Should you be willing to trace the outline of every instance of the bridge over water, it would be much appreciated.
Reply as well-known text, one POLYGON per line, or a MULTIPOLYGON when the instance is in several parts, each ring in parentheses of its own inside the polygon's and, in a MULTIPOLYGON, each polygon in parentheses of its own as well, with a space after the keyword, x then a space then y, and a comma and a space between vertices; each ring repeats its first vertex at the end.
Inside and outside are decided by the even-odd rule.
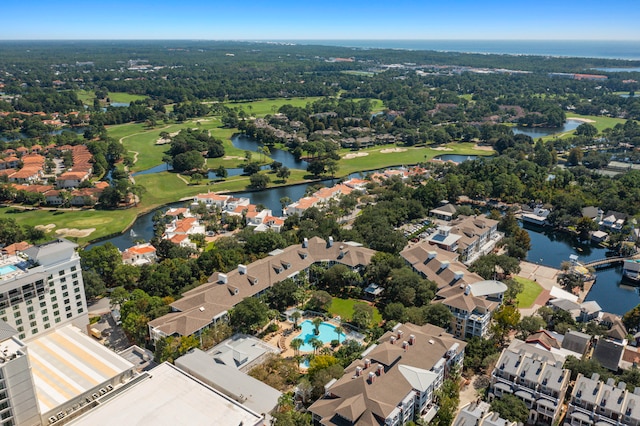
POLYGON ((640 258, 640 254, 637 254, 633 256, 624 256, 610 257, 596 260, 588 262, 583 264, 583 266, 588 267, 592 267, 595 269, 600 269, 614 266, 618 264, 622 263, 627 260, 631 260, 640 258))

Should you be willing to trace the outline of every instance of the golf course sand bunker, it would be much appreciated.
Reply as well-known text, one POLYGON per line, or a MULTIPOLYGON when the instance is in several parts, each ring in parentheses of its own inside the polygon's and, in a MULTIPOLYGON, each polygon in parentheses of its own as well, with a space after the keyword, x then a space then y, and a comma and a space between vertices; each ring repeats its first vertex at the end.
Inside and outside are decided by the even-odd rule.
POLYGON ((493 148, 490 146, 481 145, 475 144, 473 148, 476 150, 487 151, 493 151, 493 148))
POLYGON ((56 227, 56 225, 54 224, 49 224, 45 225, 36 225, 34 228, 38 230, 43 230, 41 231, 48 232, 52 230, 52 229, 56 227))
POLYGON ((368 156, 369 154, 367 153, 362 152, 358 153, 351 153, 347 154, 342 158, 347 159, 352 159, 360 157, 368 156))
POLYGON ((444 147, 436 147, 431 149, 434 149, 432 150, 441 151, 453 151, 453 149, 452 148, 444 147))
POLYGON ((393 153, 404 152, 408 150, 405 148, 393 148, 391 149, 383 149, 379 152, 385 154, 389 153, 393 153))
POLYGON ((56 235, 63 236, 72 237, 76 237, 81 238, 89 236, 93 232, 95 231, 95 228, 80 229, 72 228, 62 228, 55 231, 56 235))

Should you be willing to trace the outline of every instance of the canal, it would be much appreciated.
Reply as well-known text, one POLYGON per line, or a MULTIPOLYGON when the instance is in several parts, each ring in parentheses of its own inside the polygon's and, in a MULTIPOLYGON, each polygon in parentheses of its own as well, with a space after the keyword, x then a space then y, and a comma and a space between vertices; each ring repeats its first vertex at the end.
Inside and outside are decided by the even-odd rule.
MULTIPOLYGON (((530 227, 528 225, 524 227, 530 235, 532 248, 529 252, 527 257, 528 261, 560 269, 562 261, 568 261, 570 255, 574 254, 578 256, 578 260, 583 263, 604 258, 609 254, 607 249, 587 243, 580 243, 571 235, 546 228, 530 227)), ((602 309, 607 312, 622 315, 640 303, 640 295, 638 288, 622 284, 622 265, 614 267, 596 270, 597 280, 585 300, 589 301, 593 300, 598 302, 602 309)))

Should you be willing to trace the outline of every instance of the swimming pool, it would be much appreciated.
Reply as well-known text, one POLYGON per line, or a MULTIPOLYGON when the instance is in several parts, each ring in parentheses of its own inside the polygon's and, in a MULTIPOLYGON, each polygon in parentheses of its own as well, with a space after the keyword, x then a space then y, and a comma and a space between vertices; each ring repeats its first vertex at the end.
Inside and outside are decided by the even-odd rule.
MULTIPOLYGON (((336 327, 332 324, 325 322, 321 323, 319 327, 319 335, 314 335, 315 328, 311 320, 306 320, 299 324, 302 330, 302 331, 296 338, 302 339, 304 343, 300 348, 300 351, 309 352, 313 351, 313 346, 309 342, 312 338, 316 337, 325 344, 338 339, 338 335, 335 331, 336 327)), ((344 341, 345 337, 345 333, 340 333, 339 340, 344 341)))
POLYGON ((12 265, 7 265, 0 267, 0 276, 1 276, 14 272, 18 270, 18 268, 12 265))

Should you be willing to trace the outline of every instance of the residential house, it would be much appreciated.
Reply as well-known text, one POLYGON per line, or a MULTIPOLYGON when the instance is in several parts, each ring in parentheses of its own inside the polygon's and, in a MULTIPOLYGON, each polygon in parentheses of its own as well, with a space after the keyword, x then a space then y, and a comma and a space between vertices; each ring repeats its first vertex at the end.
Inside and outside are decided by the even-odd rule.
POLYGON ((297 215, 302 216, 306 210, 319 204, 321 200, 316 197, 304 197, 295 202, 289 204, 282 212, 287 216, 297 215))
POLYGON ((627 390, 625 382, 619 382, 617 387, 613 378, 608 379, 606 383, 600 380, 596 372, 589 378, 579 373, 576 379, 568 406, 564 426, 589 426, 593 425, 620 426, 640 426, 640 388, 636 388, 631 392, 627 390))
POLYGON ((354 270, 359 270, 368 265, 375 251, 364 247, 360 243, 347 242, 335 243, 331 237, 327 241, 314 237, 298 245, 293 245, 281 250, 275 250, 266 257, 248 265, 238 265, 237 269, 228 273, 216 272, 210 276, 208 282, 192 290, 185 292, 182 298, 171 304, 172 312, 150 322, 149 327, 151 339, 155 342, 160 338, 172 335, 179 336, 186 336, 199 333, 220 320, 226 319, 228 310, 247 297, 257 296, 264 293, 274 284, 288 278, 294 278, 300 274, 307 275, 309 267, 313 264, 329 265, 342 264, 354 270))
POLYGON ((378 425, 399 426, 418 419, 428 422, 435 416, 437 409, 433 403, 434 392, 438 390, 452 369, 461 367, 466 344, 457 340, 441 328, 429 324, 418 326, 408 323, 398 325, 378 339, 377 343, 362 354, 362 359, 356 360, 346 368, 343 377, 325 384, 325 396, 309 407, 308 411, 312 414, 314 424, 326 426, 335 425, 378 425))
POLYGON ((526 212, 521 214, 523 222, 525 222, 540 226, 546 225, 548 215, 550 214, 550 210, 542 207, 535 207, 532 212, 526 212))
POLYGON ((129 264, 133 265, 138 266, 145 264, 153 263, 157 261, 157 253, 156 248, 152 245, 148 243, 138 244, 134 246, 129 248, 122 252, 122 259, 124 264, 129 264))
POLYGON ((561 409, 570 380, 570 370, 563 368, 563 362, 555 360, 552 356, 541 356, 536 353, 529 352, 527 347, 521 346, 517 352, 509 348, 503 350, 491 377, 490 399, 499 398, 506 394, 512 394, 522 400, 530 411, 528 419, 530 423, 553 424, 559 419, 561 409))
POLYGON ((207 193, 199 194, 194 197, 194 203, 202 203, 206 205, 210 208, 214 206, 220 209, 224 208, 228 200, 233 197, 230 195, 226 195, 209 192, 207 193))
POLYGON ((614 231, 620 231, 622 228, 628 216, 624 213, 619 212, 611 210, 609 210, 603 217, 599 224, 602 229, 608 229, 614 231))

